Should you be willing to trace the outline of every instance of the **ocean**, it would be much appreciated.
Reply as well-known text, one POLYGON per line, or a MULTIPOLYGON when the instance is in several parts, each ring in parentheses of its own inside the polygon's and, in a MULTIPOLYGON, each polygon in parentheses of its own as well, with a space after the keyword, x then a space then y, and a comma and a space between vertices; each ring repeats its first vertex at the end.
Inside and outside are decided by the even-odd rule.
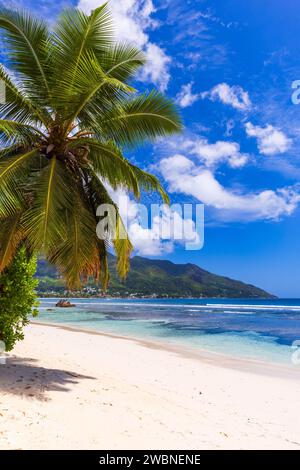
POLYGON ((238 358, 247 358, 289 365, 300 369, 297 341, 300 349, 300 299, 273 299, 269 300, 233 299, 68 299, 77 305, 73 308, 55 308, 57 298, 40 299, 39 316, 36 321, 58 323, 78 328, 82 328, 130 337, 178 345, 190 349, 201 349, 208 352, 219 353, 238 358))

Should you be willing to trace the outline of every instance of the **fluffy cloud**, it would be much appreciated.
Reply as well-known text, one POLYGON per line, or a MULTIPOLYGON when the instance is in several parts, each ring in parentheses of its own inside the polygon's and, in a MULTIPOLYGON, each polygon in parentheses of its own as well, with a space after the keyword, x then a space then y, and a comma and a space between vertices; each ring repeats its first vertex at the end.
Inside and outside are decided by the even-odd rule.
MULTIPOLYGON (((148 61, 144 69, 140 74, 139 78, 143 81, 151 82, 158 86, 161 91, 166 91, 170 77, 168 69, 170 59, 166 54, 163 49, 149 40, 147 30, 158 26, 151 16, 155 10, 152 0, 110 0, 109 5, 114 21, 116 39, 121 42, 130 42, 135 45, 144 50, 148 61)), ((80 0, 78 6, 82 10, 87 13, 99 6, 99 0, 80 0)))
POLYGON ((291 140, 280 130, 276 128, 271 125, 268 125, 265 127, 254 126, 251 122, 247 122, 245 128, 246 128, 246 132, 249 137, 255 137, 257 140, 258 148, 260 153, 266 155, 272 155, 286 152, 291 146, 291 140))
POLYGON ((260 220, 277 220, 284 216, 291 215, 300 201, 299 187, 288 187, 279 189, 275 191, 271 190, 265 190, 258 192, 250 192, 234 191, 225 187, 218 182, 212 171, 202 166, 198 166, 191 160, 183 155, 177 154, 161 160, 159 166, 160 171, 169 186, 169 191, 175 193, 180 193, 194 197, 205 204, 217 210, 219 218, 223 220, 243 220, 247 221, 260 220))
POLYGON ((197 156, 208 166, 213 166, 220 162, 226 162, 233 168, 238 168, 243 166, 247 163, 248 157, 247 155, 240 152, 240 148, 239 144, 234 142, 218 141, 214 143, 210 143, 206 140, 200 140, 194 144, 194 151, 197 156))
POLYGON ((197 231, 194 221, 190 218, 184 216, 179 207, 169 206, 163 204, 157 208, 157 205, 152 206, 152 222, 149 227, 149 220, 148 216, 150 212, 149 208, 132 200, 125 191, 121 189, 117 191, 110 190, 110 194, 119 207, 120 214, 127 229, 128 234, 133 245, 136 254, 144 256, 158 256, 168 253, 172 253, 177 245, 185 245, 190 243, 194 246, 202 246, 200 235, 197 231))
POLYGON ((248 155, 240 151, 240 146, 237 142, 218 141, 211 143, 206 139, 196 135, 192 135, 187 138, 183 137, 176 138, 167 145, 171 148, 177 151, 187 152, 191 155, 196 157, 199 161, 207 167, 215 167, 221 163, 226 163, 233 168, 239 168, 244 166, 248 160, 248 155))
POLYGON ((176 97, 176 101, 180 107, 185 108, 192 105, 195 101, 197 101, 200 95, 198 94, 194 94, 192 91, 192 83, 188 83, 188 84, 182 86, 180 91, 177 95, 176 97))
POLYGON ((240 86, 230 86, 226 83, 220 83, 207 92, 203 92, 201 95, 202 99, 207 97, 214 101, 220 101, 225 104, 231 106, 236 109, 241 110, 245 110, 251 108, 251 103, 248 92, 244 91, 240 86))
POLYGON ((170 76, 168 69, 168 66, 171 60, 162 49, 155 44, 149 42, 145 48, 146 57, 148 61, 143 68, 140 73, 138 77, 141 81, 151 82, 155 84, 159 87, 160 91, 164 92, 167 88, 169 82, 170 76))

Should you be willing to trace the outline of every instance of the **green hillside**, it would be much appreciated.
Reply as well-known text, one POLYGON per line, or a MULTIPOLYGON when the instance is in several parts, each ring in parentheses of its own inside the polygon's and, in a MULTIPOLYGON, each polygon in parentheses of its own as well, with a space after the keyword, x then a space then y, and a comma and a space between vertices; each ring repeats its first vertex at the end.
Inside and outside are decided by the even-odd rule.
MULTIPOLYGON (((193 264, 175 264, 169 261, 163 260, 154 260, 135 256, 131 261, 131 269, 125 282, 120 281, 116 274, 116 264, 114 256, 110 256, 109 260, 111 277, 108 293, 112 295, 129 296, 127 295, 148 296, 155 295, 159 297, 169 296, 170 297, 220 297, 271 298, 272 296, 263 290, 251 285, 225 277, 216 275, 202 269, 198 266, 193 264)), ((39 294, 49 295, 54 292, 58 295, 64 294, 65 287, 63 281, 54 268, 42 259, 38 264, 37 276, 40 280, 39 287, 39 294)), ((90 295, 99 293, 91 283, 84 291, 78 292, 77 295, 83 294, 90 295)))

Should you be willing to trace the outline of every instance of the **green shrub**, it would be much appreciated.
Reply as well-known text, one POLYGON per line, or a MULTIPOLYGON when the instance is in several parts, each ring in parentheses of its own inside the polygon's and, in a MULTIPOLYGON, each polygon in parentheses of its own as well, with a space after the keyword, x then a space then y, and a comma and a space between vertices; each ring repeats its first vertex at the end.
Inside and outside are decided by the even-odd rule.
POLYGON ((24 247, 21 247, 17 253, 9 267, 0 274, 0 340, 5 343, 6 352, 12 350, 16 342, 24 339, 23 329, 26 324, 28 324, 30 315, 36 316, 38 313, 37 308, 38 304, 35 289, 38 283, 33 277, 36 270, 36 257, 29 257, 24 247))

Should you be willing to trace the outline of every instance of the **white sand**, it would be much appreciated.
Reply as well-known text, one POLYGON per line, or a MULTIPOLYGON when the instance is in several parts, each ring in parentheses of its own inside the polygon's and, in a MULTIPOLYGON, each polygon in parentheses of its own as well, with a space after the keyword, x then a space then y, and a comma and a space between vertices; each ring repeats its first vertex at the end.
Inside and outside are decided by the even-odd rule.
POLYGON ((9 449, 233 449, 300 449, 300 389, 299 370, 284 375, 282 371, 267 366, 204 355, 200 358, 192 354, 181 354, 145 343, 135 341, 41 325, 30 325, 26 330, 25 342, 19 343, 5 365, 0 365, 0 449, 9 449))

